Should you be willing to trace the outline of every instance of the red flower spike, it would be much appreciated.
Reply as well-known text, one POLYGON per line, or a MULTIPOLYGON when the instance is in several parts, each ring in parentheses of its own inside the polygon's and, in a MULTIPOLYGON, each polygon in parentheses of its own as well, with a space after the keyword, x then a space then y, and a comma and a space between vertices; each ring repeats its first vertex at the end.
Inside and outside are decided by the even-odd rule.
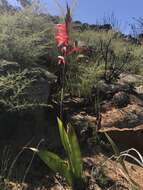
POLYGON ((56 29, 57 31, 56 32, 55 39, 58 47, 62 45, 67 46, 69 41, 69 35, 68 37, 67 27, 65 23, 63 24, 58 24, 56 25, 56 29))
POLYGON ((58 57, 58 64, 67 64, 67 62, 65 60, 66 57, 69 56, 74 53, 83 51, 83 49, 79 48, 77 44, 75 47, 74 47, 70 49, 69 46, 69 28, 72 21, 70 10, 67 3, 67 11, 65 19, 65 23, 59 24, 56 25, 56 30, 55 39, 57 46, 59 49, 59 51, 61 55, 59 56, 58 57))

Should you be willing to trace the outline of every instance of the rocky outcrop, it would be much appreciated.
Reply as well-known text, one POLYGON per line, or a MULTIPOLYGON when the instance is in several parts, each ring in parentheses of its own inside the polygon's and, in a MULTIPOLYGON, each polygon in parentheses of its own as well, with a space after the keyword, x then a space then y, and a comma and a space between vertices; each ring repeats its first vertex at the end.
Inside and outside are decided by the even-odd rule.
POLYGON ((53 74, 49 72, 39 68, 34 68, 36 69, 31 69, 30 73, 29 71, 28 71, 25 76, 26 77, 31 80, 30 86, 29 84, 25 89, 23 93, 23 96, 29 101, 30 101, 34 100, 35 102, 44 103, 48 103, 49 98, 51 95, 51 87, 52 89, 55 83, 56 85, 57 79, 57 77, 53 74))
POLYGON ((120 80, 119 78, 118 83, 123 84, 130 84, 134 85, 134 87, 138 86, 142 84, 143 84, 143 76, 134 74, 130 74, 122 73, 120 76, 120 80))
POLYGON ((142 147, 143 145, 142 141, 143 135, 143 100, 141 95, 143 94, 142 88, 142 84, 143 80, 142 76, 130 74, 122 74, 119 79, 116 83, 108 84, 103 80, 93 86, 92 93, 92 100, 89 104, 89 109, 93 105, 96 99, 94 99, 97 95, 100 100, 99 105, 101 113, 101 116, 97 118, 97 113, 92 111, 82 111, 72 114, 71 121, 77 130, 78 133, 81 133, 82 139, 81 137, 81 142, 84 142, 91 137, 93 137, 93 133, 98 131, 100 133, 104 135, 105 131, 109 134, 118 146, 120 150, 126 150, 130 148, 135 148, 142 153, 143 153, 142 147), (99 118, 101 123, 99 128, 99 118))
POLYGON ((119 84, 126 84, 131 86, 134 87, 134 91, 136 94, 137 95, 142 99, 143 99, 143 76, 134 74, 126 74, 124 73, 120 75, 120 79, 118 81, 119 84))
POLYGON ((0 139, 3 147, 2 141, 12 144, 16 144, 20 147, 27 143, 28 141, 32 140, 33 145, 37 145, 37 144, 42 138, 45 139, 45 144, 51 146, 56 147, 60 145, 59 139, 59 135, 57 126, 56 115, 52 108, 48 106, 51 94, 51 89, 55 85, 57 81, 57 77, 53 74, 49 72, 44 69, 36 67, 27 69, 20 71, 18 63, 2 61, 0 67, 1 71, 0 82, 0 121, 1 125, 0 130, 0 139), (51 145, 48 143, 52 141, 51 145))
POLYGON ((92 91, 92 96, 93 100, 96 96, 100 97, 100 101, 110 101, 111 104, 120 108, 120 107, 124 107, 128 105, 130 101, 129 93, 130 95, 133 91, 133 86, 129 84, 115 83, 109 83, 111 84, 106 83, 103 79, 93 86, 92 91))
POLYGON ((143 154, 143 143, 142 138, 143 140, 143 125, 139 125, 139 126, 132 128, 124 128, 120 129, 115 127, 111 128, 108 128, 100 130, 99 133, 104 134, 106 132, 112 139, 116 144, 118 147, 120 151, 128 150, 129 149, 134 148, 138 151, 139 151, 142 156, 143 154))
MULTIPOLYGON (((128 105, 127 107, 120 109, 113 108, 108 111, 104 113, 102 113, 102 118, 101 123, 102 129, 113 128, 113 127, 121 129, 122 128, 131 128, 131 129, 143 124, 143 107, 138 105, 128 105)), ((72 116, 72 121, 82 126, 86 125, 94 127, 94 126, 96 127, 97 120, 96 117, 88 114, 87 113, 83 114, 83 112, 82 112, 72 116)))
POLYGON ((129 104, 130 100, 129 95, 126 93, 122 91, 118 91, 120 92, 115 93, 112 99, 113 104, 117 107, 120 108, 125 107, 129 104))
MULTIPOLYGON (((106 131, 108 134, 114 141, 117 145, 120 151, 129 149, 130 148, 135 148, 143 154, 143 148, 142 150, 143 145, 142 141, 143 137, 143 101, 142 106, 140 101, 139 105, 135 104, 136 103, 130 104, 126 107, 118 109, 108 104, 108 111, 105 112, 101 114, 101 128, 97 131, 103 136, 106 131)), ((77 131, 78 134, 80 134, 80 139, 81 143, 87 143, 89 138, 93 138, 93 135, 98 128, 97 125, 98 122, 96 117, 93 115, 89 114, 85 112, 80 112, 72 115, 71 121, 77 131)))
POLYGON ((103 114, 102 115, 102 123, 101 121, 102 128, 110 128, 114 127, 119 128, 133 128, 138 126, 142 124, 143 124, 143 107, 142 107, 138 105, 128 105, 128 106, 124 108, 117 110, 119 109, 113 109, 103 114))
POLYGON ((143 85, 142 85, 135 87, 135 91, 138 95, 139 93, 139 95, 143 100, 143 85))

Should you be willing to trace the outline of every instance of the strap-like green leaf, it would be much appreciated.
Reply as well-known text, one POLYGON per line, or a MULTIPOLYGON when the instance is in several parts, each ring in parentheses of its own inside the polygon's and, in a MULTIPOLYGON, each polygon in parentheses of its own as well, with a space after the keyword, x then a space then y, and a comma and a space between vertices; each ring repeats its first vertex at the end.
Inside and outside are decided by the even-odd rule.
POLYGON ((59 157, 59 156, 49 151, 43 150, 39 150, 35 148, 30 148, 30 150, 31 150, 38 154, 38 155, 41 159, 42 160, 43 160, 46 165, 55 172, 61 173, 60 174, 64 177, 65 177, 67 181, 70 186, 72 185, 72 171, 70 170, 68 162, 67 162, 59 157))
POLYGON ((66 131, 61 120, 58 118, 57 118, 59 130, 60 135, 62 144, 65 150, 68 155, 68 157, 71 153, 71 148, 68 136, 66 131))
POLYGON ((58 123, 58 124, 61 140, 68 157, 70 170, 72 171, 72 176, 73 182, 78 180, 78 181, 82 183, 83 168, 81 154, 80 149, 76 135, 74 130, 72 126, 71 125, 67 133, 66 131, 61 120, 58 118, 57 117, 58 123))
POLYGON ((61 173, 60 174, 64 177, 65 177, 69 184, 70 185, 72 184, 71 173, 67 162, 66 162, 57 155, 51 152, 47 151, 44 151, 42 150, 38 152, 39 157, 44 161, 47 166, 55 172, 61 173))
POLYGON ((80 178, 82 178, 83 167, 81 155, 80 149, 76 134, 73 127, 70 124, 68 132, 68 136, 71 148, 71 153, 70 158, 71 164, 73 167, 74 172, 73 170, 73 172, 75 176, 75 177, 80 178))
POLYGON ((117 146, 108 134, 105 132, 105 135, 110 143, 114 152, 117 157, 120 155, 120 152, 117 146))

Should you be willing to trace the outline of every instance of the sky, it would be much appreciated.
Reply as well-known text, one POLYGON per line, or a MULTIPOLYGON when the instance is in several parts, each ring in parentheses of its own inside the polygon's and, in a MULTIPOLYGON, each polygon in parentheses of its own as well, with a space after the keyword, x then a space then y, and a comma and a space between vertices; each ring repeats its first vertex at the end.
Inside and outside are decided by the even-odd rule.
MULTIPOLYGON (((114 15, 118 21, 121 30, 125 33, 129 33, 130 31, 130 24, 134 23, 135 22, 134 18, 143 17, 143 0, 78 0, 78 2, 74 10, 73 15, 73 19, 75 20, 79 20, 83 22, 86 22, 90 24, 96 24, 98 20, 99 21, 102 21, 104 17, 109 18, 113 13, 114 15)), ((65 5, 66 0, 41 0, 45 7, 48 12, 55 15, 62 15, 62 11, 57 6, 55 2, 60 2, 61 6, 65 5)), ((67 0, 67 2, 71 5, 72 0, 67 0)), ((9 0, 11 3, 16 2, 16 0, 9 0)))
MULTIPOLYGON (((79 20, 83 22, 88 22, 86 23, 94 24, 98 21, 104 20, 103 19, 104 17, 108 17, 107 18, 111 16, 111 14, 115 14, 114 15, 118 21, 119 24, 122 31, 126 33, 130 32, 130 24, 134 22, 135 22, 134 18, 142 17, 143 15, 143 0, 78 0, 78 2, 76 8, 75 7, 73 18, 74 16, 74 20, 79 20)), ((47 5, 48 8, 50 12, 55 13, 59 13, 54 0, 43 0, 47 5), (55 11, 54 9, 55 7, 55 11)), ((61 4, 65 2, 64 0, 60 0, 58 1, 62 3, 61 4)), ((71 0, 67 2, 71 3, 71 0)))

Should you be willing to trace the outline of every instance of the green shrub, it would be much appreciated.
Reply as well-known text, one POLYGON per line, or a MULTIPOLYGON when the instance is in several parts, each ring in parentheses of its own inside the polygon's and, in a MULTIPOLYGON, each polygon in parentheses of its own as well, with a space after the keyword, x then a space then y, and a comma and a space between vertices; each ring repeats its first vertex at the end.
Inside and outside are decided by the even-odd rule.
MULTIPOLYGON (((18 11, 13 13, 8 13, 6 12, 1 15, 0 16, 0 55, 1 59, 4 59, 17 62, 22 65, 20 66, 23 68, 28 67, 34 64, 43 62, 42 57, 50 55, 53 51, 52 49, 54 45, 54 34, 53 36, 54 25, 52 21, 51 23, 50 17, 36 13, 34 12, 32 8, 27 8, 22 11, 18 11)), ((51 64, 50 62, 47 64, 51 64)), ((48 58, 47 61, 48 63, 48 58)))
POLYGON ((142 46, 136 45, 126 41, 121 34, 113 30, 105 31, 97 31, 85 30, 81 32, 76 31, 71 33, 73 41, 75 38, 79 42, 79 46, 82 45, 86 46, 87 52, 82 55, 77 55, 71 56, 67 69, 67 77, 66 88, 67 92, 69 92, 73 95, 78 96, 82 96, 86 97, 90 95, 92 86, 101 78, 105 77, 104 78, 108 82, 112 82, 116 81, 118 77, 121 73, 126 72, 138 74, 142 74, 143 67, 142 60, 142 46), (78 60, 78 56, 82 58, 78 60))
POLYGON ((50 82, 53 81, 55 76, 41 68, 32 68, 31 70, 25 69, 25 70, 12 73, 9 73, 5 75, 1 75, 0 80, 0 111, 10 111, 15 110, 28 109, 29 107, 42 106, 48 106, 47 102, 50 91, 48 87, 50 82), (44 95, 43 93, 44 90, 44 95))

